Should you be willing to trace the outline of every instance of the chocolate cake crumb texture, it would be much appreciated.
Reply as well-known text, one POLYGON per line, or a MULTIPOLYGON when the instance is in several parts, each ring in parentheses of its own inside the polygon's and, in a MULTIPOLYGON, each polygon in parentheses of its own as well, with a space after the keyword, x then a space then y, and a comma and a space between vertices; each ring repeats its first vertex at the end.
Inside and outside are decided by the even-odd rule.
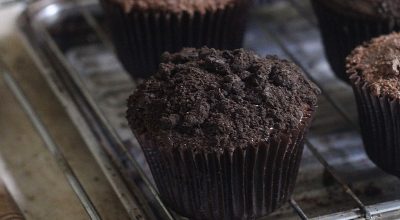
POLYGON ((246 148, 266 140, 277 131, 296 129, 305 113, 316 106, 319 89, 312 83, 303 77, 302 72, 297 66, 290 62, 273 56, 262 58, 251 52, 240 49, 232 51, 219 51, 207 48, 197 49, 189 48, 175 54, 165 53, 158 72, 142 85, 138 89, 129 99, 127 117, 130 124, 136 134, 146 133, 153 137, 160 147, 176 147, 217 151, 224 149, 246 148))
POLYGON ((368 87, 373 94, 379 96, 383 95, 388 96, 394 99, 400 99, 400 33, 394 33, 389 35, 380 37, 375 39, 370 42, 358 47, 351 53, 347 59, 347 71, 350 76, 355 74, 361 78, 363 82, 367 83, 368 87))

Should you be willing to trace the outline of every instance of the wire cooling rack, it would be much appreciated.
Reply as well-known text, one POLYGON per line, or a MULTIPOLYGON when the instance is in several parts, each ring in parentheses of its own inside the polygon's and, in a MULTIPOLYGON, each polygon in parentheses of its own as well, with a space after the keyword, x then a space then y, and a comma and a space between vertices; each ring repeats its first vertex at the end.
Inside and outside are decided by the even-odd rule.
MULTIPOLYGON (((324 57, 317 25, 308 0, 282 0, 252 9, 244 47, 254 50, 261 55, 274 54, 291 60, 298 64, 305 72, 322 90, 319 106, 319 111, 306 142, 306 146, 295 191, 289 202, 266 219, 391 219, 400 218, 400 184, 399 180, 381 171, 370 162, 364 152, 358 126, 355 104, 351 88, 334 77, 324 57)), ((124 71, 112 51, 102 11, 96 1, 39 0, 29 5, 19 21, 22 36, 53 90, 63 104, 85 139, 89 148, 100 165, 133 220, 142 217, 153 219, 177 219, 181 218, 168 210, 159 198, 143 155, 125 120, 126 99, 136 85, 124 71)), ((74 190, 79 196, 83 193, 79 190, 74 190)))

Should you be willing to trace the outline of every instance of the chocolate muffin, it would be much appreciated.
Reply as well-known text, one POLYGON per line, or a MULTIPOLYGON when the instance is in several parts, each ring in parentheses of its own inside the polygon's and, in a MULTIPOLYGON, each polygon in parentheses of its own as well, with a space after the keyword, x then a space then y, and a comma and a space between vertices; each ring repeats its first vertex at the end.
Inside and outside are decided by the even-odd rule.
POLYGON ((371 160, 379 167, 391 174, 400 177, 400 100, 400 33, 394 33, 389 35, 377 38, 366 44, 355 49, 347 59, 347 71, 356 96, 362 134, 366 151, 371 160))
POLYGON ((288 199, 293 190, 303 149, 304 134, 308 128, 317 103, 318 88, 304 77, 301 70, 291 62, 273 57, 261 58, 253 53, 242 49, 220 51, 213 49, 204 48, 200 49, 187 49, 175 54, 166 53, 157 73, 143 84, 139 88, 128 100, 127 119, 145 154, 162 199, 172 209, 184 216, 194 219, 253 219, 272 212, 288 199))
POLYGON ((371 39, 378 36, 400 30, 400 1, 394 0, 312 0, 315 13, 319 21, 319 25, 327 58, 335 74, 341 79, 347 82, 350 82, 345 73, 345 61, 346 57, 354 48, 371 39))
POLYGON ((118 57, 127 71, 135 78, 147 78, 156 72, 160 59, 161 54, 166 51, 171 52, 176 52, 180 50, 184 47, 194 47, 198 48, 204 46, 222 49, 233 49, 241 47, 245 28, 248 6, 250 1, 246 0, 204 0, 200 1, 186 0, 101 0, 109 22, 112 37, 118 57))

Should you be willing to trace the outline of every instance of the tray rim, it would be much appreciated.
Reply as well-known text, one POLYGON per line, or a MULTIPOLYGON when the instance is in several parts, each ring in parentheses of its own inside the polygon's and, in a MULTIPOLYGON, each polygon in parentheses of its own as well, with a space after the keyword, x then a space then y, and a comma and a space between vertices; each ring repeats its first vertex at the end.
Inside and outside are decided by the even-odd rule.
MULTIPOLYGON (((126 181, 122 176, 119 171, 118 165, 116 165, 116 161, 112 159, 112 156, 107 152, 103 148, 79 109, 67 91, 67 87, 62 81, 54 69, 54 66, 47 61, 39 44, 36 40, 35 31, 32 24, 36 15, 41 12, 44 8, 54 4, 74 4, 65 0, 40 0, 30 4, 19 17, 17 23, 18 27, 17 34, 21 40, 29 54, 29 55, 37 66, 52 91, 63 106, 69 117, 76 127, 88 148, 98 163, 114 191, 117 195, 131 219, 138 219, 138 216, 143 216, 144 210, 138 206, 137 198, 138 196, 131 192, 126 181)), ((97 2, 92 0, 85 0, 85 2, 97 2)))

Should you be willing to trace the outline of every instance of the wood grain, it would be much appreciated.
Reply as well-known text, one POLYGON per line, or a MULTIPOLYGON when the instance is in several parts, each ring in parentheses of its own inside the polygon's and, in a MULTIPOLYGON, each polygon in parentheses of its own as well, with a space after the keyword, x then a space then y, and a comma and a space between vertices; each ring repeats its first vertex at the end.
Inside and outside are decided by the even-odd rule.
POLYGON ((0 182, 0 220, 21 220, 25 219, 21 213, 13 198, 11 196, 7 189, 4 185, 3 182, 0 182))

